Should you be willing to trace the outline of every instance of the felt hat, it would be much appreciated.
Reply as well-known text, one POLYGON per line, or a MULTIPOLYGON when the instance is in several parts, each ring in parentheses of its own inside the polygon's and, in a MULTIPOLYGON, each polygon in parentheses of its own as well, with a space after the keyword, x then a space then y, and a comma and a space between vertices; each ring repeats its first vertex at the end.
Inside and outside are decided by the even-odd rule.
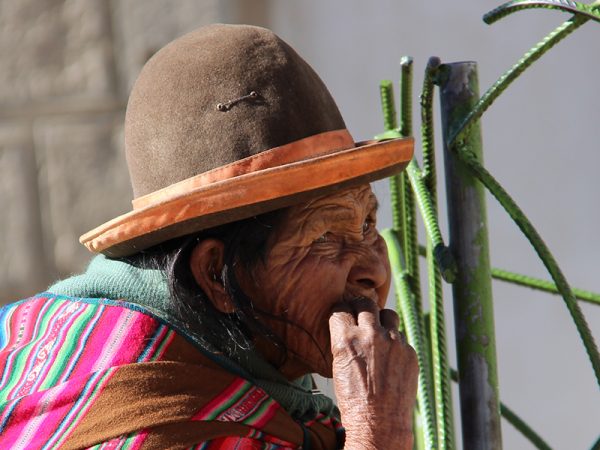
POLYGON ((335 103, 322 81, 308 64, 288 45, 269 30, 253 26, 216 24, 201 28, 174 41, 155 54, 142 69, 129 98, 125 121, 125 149, 134 194, 133 209, 83 235, 80 240, 90 251, 116 257, 130 255, 173 238, 295 204, 316 196, 389 176, 402 170, 413 156, 413 139, 401 139, 355 143, 347 129, 335 103))

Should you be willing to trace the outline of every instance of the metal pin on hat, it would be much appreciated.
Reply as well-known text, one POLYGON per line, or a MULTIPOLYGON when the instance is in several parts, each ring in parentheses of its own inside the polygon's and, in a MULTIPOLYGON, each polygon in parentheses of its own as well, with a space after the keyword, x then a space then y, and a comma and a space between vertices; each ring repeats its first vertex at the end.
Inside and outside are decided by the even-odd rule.
POLYGON ((219 103, 216 105, 216 109, 223 112, 227 111, 234 105, 244 100, 249 99, 253 99, 257 98, 259 94, 255 91, 251 91, 250 93, 246 95, 229 101, 224 103, 219 103))

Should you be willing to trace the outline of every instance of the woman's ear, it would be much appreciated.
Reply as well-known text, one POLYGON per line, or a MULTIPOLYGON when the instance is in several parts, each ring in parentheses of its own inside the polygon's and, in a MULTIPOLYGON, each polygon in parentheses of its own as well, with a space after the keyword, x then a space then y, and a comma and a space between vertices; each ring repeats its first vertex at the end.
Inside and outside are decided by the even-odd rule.
POLYGON ((210 238, 200 241, 192 251, 189 262, 191 271, 194 278, 197 283, 216 309, 222 313, 229 314, 235 312, 235 307, 225 290, 221 277, 224 260, 224 245, 220 240, 210 238))

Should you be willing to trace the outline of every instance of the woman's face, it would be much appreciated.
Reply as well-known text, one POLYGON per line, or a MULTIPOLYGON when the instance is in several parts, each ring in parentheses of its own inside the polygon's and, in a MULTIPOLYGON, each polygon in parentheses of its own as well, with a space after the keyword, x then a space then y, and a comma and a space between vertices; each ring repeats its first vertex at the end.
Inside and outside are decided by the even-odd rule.
POLYGON ((287 358, 280 371, 291 380, 312 371, 330 377, 332 360, 328 322, 332 308, 336 304, 357 297, 368 297, 382 309, 386 301, 390 283, 390 270, 385 243, 376 230, 376 217, 377 201, 369 185, 363 185, 319 198, 286 210, 280 223, 269 238, 265 261, 257 264, 250 276, 240 275, 241 287, 252 299, 259 318, 282 339, 287 349, 287 358))

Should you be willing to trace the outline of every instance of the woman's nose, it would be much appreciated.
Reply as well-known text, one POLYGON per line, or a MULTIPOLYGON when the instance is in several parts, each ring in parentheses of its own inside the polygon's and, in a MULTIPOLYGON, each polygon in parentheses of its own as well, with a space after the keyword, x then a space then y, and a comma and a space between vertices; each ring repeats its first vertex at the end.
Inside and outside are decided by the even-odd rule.
POLYGON ((380 291, 383 287, 386 291, 390 281, 390 269, 385 246, 383 249, 379 248, 370 248, 362 249, 356 259, 348 275, 348 282, 354 290, 358 290, 357 294, 371 296, 374 291, 380 291))

